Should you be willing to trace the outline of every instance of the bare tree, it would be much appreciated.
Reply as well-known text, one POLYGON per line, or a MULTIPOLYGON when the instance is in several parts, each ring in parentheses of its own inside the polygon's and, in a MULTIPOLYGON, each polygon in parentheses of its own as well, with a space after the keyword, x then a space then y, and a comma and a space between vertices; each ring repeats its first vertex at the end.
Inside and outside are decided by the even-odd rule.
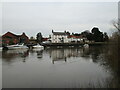
POLYGON ((112 21, 114 27, 120 32, 120 19, 117 20, 119 21, 112 21))

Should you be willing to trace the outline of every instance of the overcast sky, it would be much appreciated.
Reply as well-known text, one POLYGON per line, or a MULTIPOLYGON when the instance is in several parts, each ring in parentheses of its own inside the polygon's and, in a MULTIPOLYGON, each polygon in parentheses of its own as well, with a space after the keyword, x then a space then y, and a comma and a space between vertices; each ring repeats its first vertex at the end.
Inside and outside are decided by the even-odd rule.
POLYGON ((20 34, 23 32, 25 32, 30 38, 30 36, 34 36, 35 37, 38 32, 41 32, 43 36, 47 36, 50 34, 51 34, 52 29, 55 31, 62 31, 67 30, 71 32, 71 33, 74 32, 79 33, 82 31, 87 30, 91 30, 94 26, 99 27, 99 28, 102 32, 106 32, 110 33, 112 28, 113 28, 111 22, 113 20, 117 19, 118 17, 118 3, 116 2, 74 2, 76 3, 70 2, 40 2, 36 3, 30 2, 15 2, 7 3, 7 2, 2 4, 2 32, 3 34, 7 32, 8 31, 10 31, 16 34, 20 34))

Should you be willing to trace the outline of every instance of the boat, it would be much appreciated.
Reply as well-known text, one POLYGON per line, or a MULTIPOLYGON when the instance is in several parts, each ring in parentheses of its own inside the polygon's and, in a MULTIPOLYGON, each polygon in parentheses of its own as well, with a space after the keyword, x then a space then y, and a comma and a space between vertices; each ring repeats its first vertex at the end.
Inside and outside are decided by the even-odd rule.
POLYGON ((33 45, 33 49, 40 49, 40 50, 44 49, 44 46, 43 46, 39 44, 38 44, 34 46, 33 45))
POLYGON ((12 45, 7 46, 8 50, 21 49, 28 49, 28 47, 24 45, 24 43, 20 44, 12 45))
POLYGON ((0 47, 0 51, 4 50, 3 49, 3 47, 0 47))

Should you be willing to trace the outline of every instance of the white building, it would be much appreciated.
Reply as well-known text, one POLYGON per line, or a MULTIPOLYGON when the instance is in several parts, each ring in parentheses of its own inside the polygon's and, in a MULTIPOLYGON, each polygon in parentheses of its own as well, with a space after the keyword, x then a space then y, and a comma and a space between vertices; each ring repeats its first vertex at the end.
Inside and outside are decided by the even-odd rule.
POLYGON ((69 42, 67 33, 65 32, 67 31, 61 32, 54 32, 52 29, 51 42, 54 43, 68 43, 69 42))
POLYGON ((73 35, 69 35, 68 40, 69 38, 69 42, 76 42, 74 43, 82 42, 86 41, 86 38, 82 36, 84 35, 77 36, 73 35))
POLYGON ((70 32, 69 35, 66 31, 62 32, 54 32, 52 29, 52 34, 50 35, 50 39, 51 43, 69 43, 73 42, 77 43, 84 42, 88 41, 86 37, 83 37, 83 35, 75 36, 77 35, 70 35, 70 32))

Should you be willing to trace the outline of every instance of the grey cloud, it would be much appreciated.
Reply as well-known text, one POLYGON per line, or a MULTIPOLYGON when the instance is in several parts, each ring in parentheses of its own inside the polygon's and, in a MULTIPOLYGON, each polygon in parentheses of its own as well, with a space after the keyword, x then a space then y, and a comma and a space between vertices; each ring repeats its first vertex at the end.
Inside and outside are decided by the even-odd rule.
POLYGON ((109 31, 110 27, 110 21, 117 18, 118 13, 117 10, 117 3, 112 2, 108 3, 102 3, 98 2, 88 3, 44 3, 40 2, 42 3, 4 3, 3 6, 3 10, 2 15, 3 13, 3 33, 8 32, 6 31, 11 31, 19 34, 23 32, 23 31, 27 33, 30 36, 35 36, 37 32, 42 32, 44 36, 48 36, 51 32, 51 29, 54 29, 60 31, 68 29, 72 32, 80 32, 84 30, 89 29, 90 30, 93 26, 97 26, 101 28, 102 31, 109 31))

